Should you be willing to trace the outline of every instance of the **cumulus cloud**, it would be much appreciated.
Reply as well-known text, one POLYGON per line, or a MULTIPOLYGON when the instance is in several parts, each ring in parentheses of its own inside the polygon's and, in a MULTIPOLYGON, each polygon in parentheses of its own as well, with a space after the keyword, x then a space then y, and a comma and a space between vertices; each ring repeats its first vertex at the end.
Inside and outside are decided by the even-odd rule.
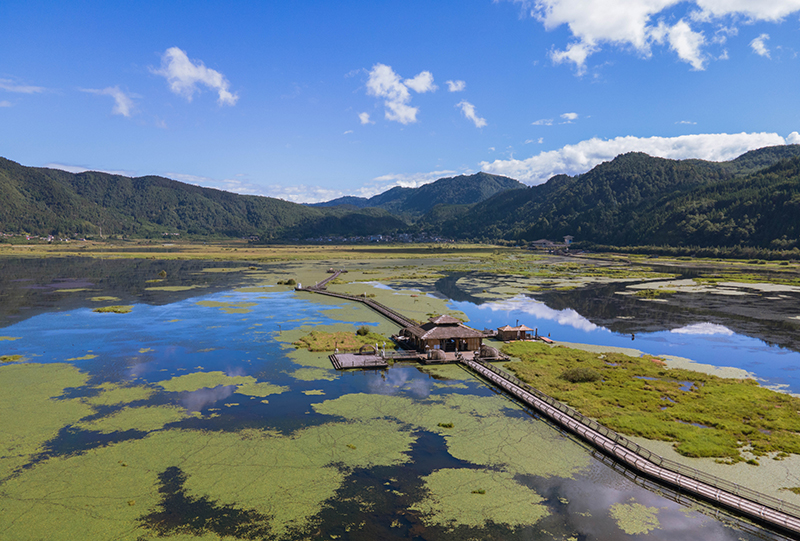
POLYGON ((447 80, 446 83, 448 87, 448 92, 459 92, 464 90, 466 86, 465 81, 461 80, 447 80))
POLYGON ((13 80, 0 78, 0 89, 10 92, 27 94, 40 93, 44 92, 46 88, 35 86, 20 84, 13 80))
POLYGON ((218 104, 234 106, 238 99, 238 95, 229 91, 230 84, 223 74, 215 70, 206 67, 202 61, 197 60, 193 61, 189 59, 186 53, 178 47, 170 47, 162 56, 161 69, 151 69, 152 73, 166 77, 172 92, 185 97, 188 101, 192 101, 194 93, 198 91, 198 85, 203 85, 218 92, 218 104))
POLYGON ((561 118, 565 120, 564 124, 565 123, 571 123, 578 118, 579 114, 572 112, 568 113, 565 113, 560 115, 561 118))
POLYGON ((424 71, 410 79, 405 79, 404 84, 408 87, 418 93, 422 93, 435 91, 438 87, 434 84, 432 73, 428 71, 424 71))
POLYGON ((693 324, 679 328, 673 329, 669 332, 673 333, 693 335, 721 335, 730 336, 734 334, 734 332, 726 327, 708 322, 700 323, 693 324))
POLYGON ((363 112, 358 114, 359 119, 361 124, 364 125, 374 123, 374 122, 370 120, 370 116, 367 112, 363 112))
POLYGON ((736 22, 778 22, 787 16, 800 11, 800 0, 770 0, 764 1, 729 0, 510 0, 523 6, 524 12, 541 22, 547 31, 566 25, 572 37, 563 49, 555 46, 549 53, 553 63, 571 63, 580 75, 586 71, 588 58, 607 45, 634 52, 643 58, 650 58, 653 44, 665 44, 695 70, 703 70, 709 57, 704 50, 708 43, 700 26, 707 26, 713 35, 710 43, 723 44, 728 36, 736 35, 736 22), (679 19, 674 25, 665 22, 671 17, 679 19))
POLYGON ((553 119, 540 119, 531 123, 533 124, 531 125, 541 125, 548 126, 552 125, 553 121, 553 119))
POLYGON ((412 78, 404 81, 399 76, 390 66, 378 63, 374 65, 369 74, 367 85, 367 94, 374 97, 383 98, 386 109, 385 114, 386 119, 396 121, 404 124, 415 123, 418 108, 410 106, 411 95, 409 89, 419 93, 433 91, 437 88, 433 83, 433 77, 430 72, 424 71, 412 78))
MULTIPOLYGON (((787 140, 775 133, 754 133, 726 134, 701 134, 672 137, 652 137, 644 138, 629 136, 606 139, 594 138, 551 151, 547 151, 526 159, 496 160, 492 162, 480 162, 481 170, 514 178, 531 185, 541 184, 556 174, 567 174, 572 175, 582 173, 605 161, 609 161, 620 154, 634 151, 647 153, 652 156, 674 159, 696 158, 713 161, 724 161, 732 159, 748 151, 762 147, 787 144, 787 140)), ((800 139, 795 132, 787 138, 791 142, 795 136, 800 139)))
POLYGON ((786 143, 789 144, 800 144, 800 134, 796 131, 789 134, 786 139, 786 143))
POLYGON ((117 86, 100 89, 81 89, 82 92, 91 93, 91 94, 112 96, 111 97, 116 101, 111 113, 124 116, 129 118, 132 114, 134 106, 132 95, 126 94, 117 86))
POLYGON ((770 52, 765 43, 769 38, 768 34, 765 33, 760 35, 754 39, 750 42, 750 46, 754 52, 760 56, 770 58, 770 52))
POLYGON ((463 100, 456 105, 461 111, 464 116, 475 124, 476 127, 480 128, 484 127, 488 124, 485 119, 478 116, 475 109, 474 105, 464 100, 463 100))

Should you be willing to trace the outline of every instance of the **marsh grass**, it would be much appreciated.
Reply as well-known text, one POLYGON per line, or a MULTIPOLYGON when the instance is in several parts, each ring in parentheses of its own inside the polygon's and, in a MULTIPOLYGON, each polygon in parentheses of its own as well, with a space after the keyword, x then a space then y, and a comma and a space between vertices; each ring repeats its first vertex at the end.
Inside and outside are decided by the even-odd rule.
POLYGON ((541 391, 572 406, 582 413, 623 434, 673 442, 677 453, 692 457, 714 457, 725 463, 733 463, 746 460, 742 453, 743 448, 758 458, 773 453, 800 454, 800 398, 763 388, 753 379, 727 379, 688 370, 665 368, 661 359, 646 356, 639 358, 617 353, 607 353, 603 356, 560 346, 554 347, 528 342, 517 342, 503 346, 503 352, 522 360, 505 365, 519 377, 541 391), (576 383, 564 378, 563 374, 578 370, 593 370, 600 376, 599 380, 576 383))
POLYGON ((365 345, 373 345, 377 343, 380 349, 385 341, 387 349, 394 349, 394 343, 382 335, 368 330, 366 334, 345 331, 335 332, 318 331, 314 330, 292 343, 297 348, 302 348, 314 352, 332 352, 337 348, 341 350, 356 350, 365 345))

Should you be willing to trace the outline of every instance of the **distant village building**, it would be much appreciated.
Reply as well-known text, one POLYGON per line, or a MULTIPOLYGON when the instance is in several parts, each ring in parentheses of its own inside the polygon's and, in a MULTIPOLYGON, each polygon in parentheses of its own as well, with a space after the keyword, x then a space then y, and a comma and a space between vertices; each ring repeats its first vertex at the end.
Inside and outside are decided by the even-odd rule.
POLYGON ((531 242, 530 245, 535 249, 545 250, 549 250, 553 249, 556 245, 555 243, 549 240, 545 239, 541 239, 536 241, 531 242))
POLYGON ((574 238, 573 236, 569 235, 563 237, 564 239, 564 244, 566 245, 570 245, 572 242, 574 238))
POLYGON ((529 340, 533 338, 534 329, 529 328, 523 324, 515 327, 508 325, 498 328, 496 338, 503 341, 520 340, 529 340))
POLYGON ((463 324, 460 320, 448 315, 442 315, 432 318, 425 324, 413 327, 407 327, 402 331, 405 336, 409 337, 410 341, 414 348, 421 352, 439 349, 445 351, 479 351, 484 337, 484 333, 471 328, 463 324))

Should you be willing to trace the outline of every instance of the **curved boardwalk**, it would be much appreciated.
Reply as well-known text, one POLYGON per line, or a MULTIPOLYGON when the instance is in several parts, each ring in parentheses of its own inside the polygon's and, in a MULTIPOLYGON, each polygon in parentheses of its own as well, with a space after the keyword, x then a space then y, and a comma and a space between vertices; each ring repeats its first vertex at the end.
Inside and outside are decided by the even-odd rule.
MULTIPOLYGON (((464 359, 460 362, 473 371, 539 412, 547 418, 577 435, 614 460, 653 479, 678 489, 693 496, 717 503, 742 515, 789 533, 794 537, 800 538, 800 507, 669 460, 655 454, 547 395, 485 361, 464 359)), ((381 304, 368 298, 330 292, 325 289, 327 284, 344 272, 340 270, 315 286, 297 289, 363 303, 403 327, 417 326, 416 322, 381 304)))
POLYGON ((516 378, 483 361, 463 360, 463 364, 553 421, 569 430, 619 462, 648 476, 701 498, 718 503, 741 514, 796 535, 800 534, 800 508, 782 500, 768 496, 661 457, 656 455, 552 398, 538 391, 516 378))

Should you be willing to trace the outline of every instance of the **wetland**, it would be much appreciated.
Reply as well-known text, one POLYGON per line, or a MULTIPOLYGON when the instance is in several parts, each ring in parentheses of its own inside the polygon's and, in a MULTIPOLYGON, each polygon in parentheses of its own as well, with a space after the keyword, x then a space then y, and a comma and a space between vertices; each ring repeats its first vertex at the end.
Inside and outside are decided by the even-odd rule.
MULTIPOLYGON (((328 268, 348 268, 329 290, 366 295, 418 321, 446 312, 477 328, 495 328, 518 320, 563 344, 582 348, 557 366, 588 365, 607 380, 620 377, 620 389, 607 392, 623 400, 630 384, 653 389, 653 400, 642 407, 657 416, 684 408, 679 428, 698 434, 696 442, 707 443, 704 426, 741 421, 742 413, 725 403, 712 404, 733 416, 727 421, 700 416, 681 399, 688 393, 680 382, 693 381, 696 390, 746 379, 767 398, 751 395, 758 403, 778 403, 800 392, 797 265, 760 267, 746 263, 658 261, 619 257, 562 258, 491 247, 414 247, 257 249, 235 245, 208 247, 94 246, 75 254, 39 248, 0 256, 0 374, 3 441, 0 445, 0 536, 12 539, 481 539, 781 539, 780 535, 621 472, 601 456, 457 366, 425 366, 397 363, 384 370, 336 372, 326 356, 332 347, 385 341, 399 329, 361 304, 296 291, 287 281, 309 284, 324 279, 328 268), (645 363, 632 379, 619 376, 629 357, 645 363)), ((728 439, 713 440, 723 453, 681 453, 672 440, 641 430, 638 441, 657 452, 800 504, 794 416, 750 423, 759 435, 745 449, 728 439)), ((577 402, 565 380, 541 374, 543 390, 577 402)), ((606 420, 601 409, 589 413, 620 429, 629 419, 606 420)), ((529 353, 543 367, 552 350, 529 353)), ((525 363, 529 352, 507 349, 525 363)))

